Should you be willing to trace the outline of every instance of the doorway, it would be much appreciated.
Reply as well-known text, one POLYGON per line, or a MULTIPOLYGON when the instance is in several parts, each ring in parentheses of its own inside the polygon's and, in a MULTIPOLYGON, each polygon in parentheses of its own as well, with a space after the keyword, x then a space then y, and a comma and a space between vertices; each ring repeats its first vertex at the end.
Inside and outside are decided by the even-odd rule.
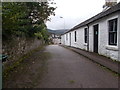
POLYGON ((94 39, 93 41, 94 45, 93 43, 93 49, 95 53, 98 53, 98 39, 99 29, 99 25, 97 24, 98 25, 94 25, 93 28, 93 34, 94 32, 93 39, 94 39))

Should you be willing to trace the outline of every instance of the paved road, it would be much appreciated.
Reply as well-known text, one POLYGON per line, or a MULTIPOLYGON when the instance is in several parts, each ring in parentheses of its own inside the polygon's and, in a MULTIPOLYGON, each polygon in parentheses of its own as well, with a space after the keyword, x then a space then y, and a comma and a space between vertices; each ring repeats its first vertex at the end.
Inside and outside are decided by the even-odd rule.
POLYGON ((39 88, 117 88, 118 86, 118 77, 117 77, 110 72, 105 70, 96 64, 92 62, 88 59, 72 51, 65 48, 61 47, 57 45, 49 45, 48 47, 47 45, 45 52, 47 52, 51 53, 52 58, 48 60, 48 73, 43 77, 41 81, 40 81, 38 86, 35 87, 39 88))

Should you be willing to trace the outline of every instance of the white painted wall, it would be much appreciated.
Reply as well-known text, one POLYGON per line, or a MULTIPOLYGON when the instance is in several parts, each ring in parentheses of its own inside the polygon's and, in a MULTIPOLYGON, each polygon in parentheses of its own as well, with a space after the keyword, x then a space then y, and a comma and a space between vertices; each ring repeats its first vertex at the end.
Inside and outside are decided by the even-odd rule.
POLYGON ((53 41, 54 44, 60 44, 61 40, 58 38, 54 38, 53 41))
MULTIPOLYGON (((90 23, 89 34, 89 47, 91 52, 93 52, 93 25, 98 24, 99 24, 99 37, 98 35, 99 39, 98 42, 99 40, 98 45, 98 53, 105 56, 109 57, 113 59, 118 60, 118 43, 117 46, 114 46, 108 45, 108 21, 112 19, 118 18, 118 14, 116 13, 111 15, 110 15, 102 19, 91 24, 90 23)), ((118 22, 118 26, 119 28, 119 24, 118 22)), ((118 30, 119 32, 119 29, 118 30)))
MULTIPOLYGON (((108 45, 108 21, 112 19, 118 18, 118 36, 117 34, 118 38, 118 42, 120 42, 120 17, 119 13, 116 13, 112 14, 99 20, 95 21, 95 22, 90 24, 89 27, 89 51, 92 52, 93 52, 93 26, 97 24, 99 24, 99 34, 98 38, 99 38, 98 42, 99 40, 98 45, 98 53, 105 56, 109 57, 113 59, 118 60, 120 61, 120 43, 115 46, 108 45)), ((79 48, 86 50, 87 50, 87 45, 88 44, 84 43, 84 29, 88 27, 86 26, 80 28, 73 31, 71 31, 67 33, 68 35, 68 39, 66 39, 66 34, 63 35, 62 38, 64 35, 65 39, 64 37, 65 42, 62 44, 69 46, 70 46, 70 32, 71 34, 71 46, 79 48), (77 42, 75 42, 75 31, 77 32, 77 42)))
POLYGON ((78 35, 77 42, 78 40, 77 44, 78 42, 78 47, 82 49, 87 50, 87 43, 85 43, 84 38, 85 37, 84 34, 84 29, 88 27, 81 27, 83 28, 79 28, 78 31, 78 35))
POLYGON ((65 34, 63 35, 61 35, 61 43, 62 45, 66 45, 65 42, 65 37, 64 39, 65 34))

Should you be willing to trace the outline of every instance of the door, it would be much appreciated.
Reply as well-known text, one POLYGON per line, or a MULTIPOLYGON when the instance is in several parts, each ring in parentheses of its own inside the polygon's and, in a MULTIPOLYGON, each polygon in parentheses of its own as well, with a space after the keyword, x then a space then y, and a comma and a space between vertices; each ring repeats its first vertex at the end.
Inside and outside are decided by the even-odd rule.
POLYGON ((94 25, 93 28, 94 32, 93 30, 94 35, 93 38, 94 38, 94 42, 92 43, 94 43, 93 48, 94 52, 98 53, 98 37, 99 25, 97 24, 98 25, 94 25))
POLYGON ((70 38, 70 47, 71 45, 71 32, 69 36, 70 38))

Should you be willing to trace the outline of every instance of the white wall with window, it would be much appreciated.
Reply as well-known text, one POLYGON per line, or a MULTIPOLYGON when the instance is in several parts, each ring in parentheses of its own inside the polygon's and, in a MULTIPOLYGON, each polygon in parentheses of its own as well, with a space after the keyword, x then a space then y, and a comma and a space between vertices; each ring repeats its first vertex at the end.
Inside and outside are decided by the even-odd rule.
POLYGON ((85 42, 86 37, 87 39, 85 30, 87 27, 86 26, 84 27, 79 28, 77 32, 78 32, 78 37, 77 35, 78 38, 77 39, 78 43, 77 41, 78 45, 78 48, 80 48, 84 50, 87 50, 87 42, 85 42))
POLYGON ((108 21, 108 30, 109 36, 108 34, 109 38, 108 37, 109 41, 108 39, 109 44, 108 42, 109 45, 117 46, 117 35, 118 29, 117 31, 118 18, 114 18, 114 19, 108 21))
POLYGON ((120 48, 119 44, 118 45, 119 40, 118 38, 120 37, 119 35, 120 33, 120 24, 119 26, 120 21, 120 17, 118 13, 115 13, 108 16, 104 17, 103 18, 98 20, 94 22, 89 24, 89 33, 88 33, 88 28, 88 26, 81 27, 75 30, 69 32, 65 34, 66 37, 65 41, 65 45, 76 47, 82 49, 87 50, 87 45, 89 44, 89 51, 91 52, 95 51, 93 50, 94 48, 94 30, 93 32, 94 25, 97 25, 97 23, 99 27, 98 28, 98 53, 105 56, 109 57, 113 59, 118 60, 119 53, 120 53, 118 48, 120 48), (87 37, 88 38, 89 38, 89 43, 88 40, 87 42, 87 37), (89 36, 90 37, 88 37, 88 34, 90 35, 89 36))
POLYGON ((94 45, 93 46, 94 42, 93 40, 94 40, 93 30, 93 26, 97 24, 99 25, 98 40, 98 53, 105 56, 109 57, 113 59, 118 60, 118 30, 119 32, 118 27, 118 21, 117 23, 118 19, 118 13, 113 13, 115 14, 112 14, 99 20, 95 21, 95 22, 90 24, 89 27, 89 51, 93 52, 94 50, 93 51, 94 45))

